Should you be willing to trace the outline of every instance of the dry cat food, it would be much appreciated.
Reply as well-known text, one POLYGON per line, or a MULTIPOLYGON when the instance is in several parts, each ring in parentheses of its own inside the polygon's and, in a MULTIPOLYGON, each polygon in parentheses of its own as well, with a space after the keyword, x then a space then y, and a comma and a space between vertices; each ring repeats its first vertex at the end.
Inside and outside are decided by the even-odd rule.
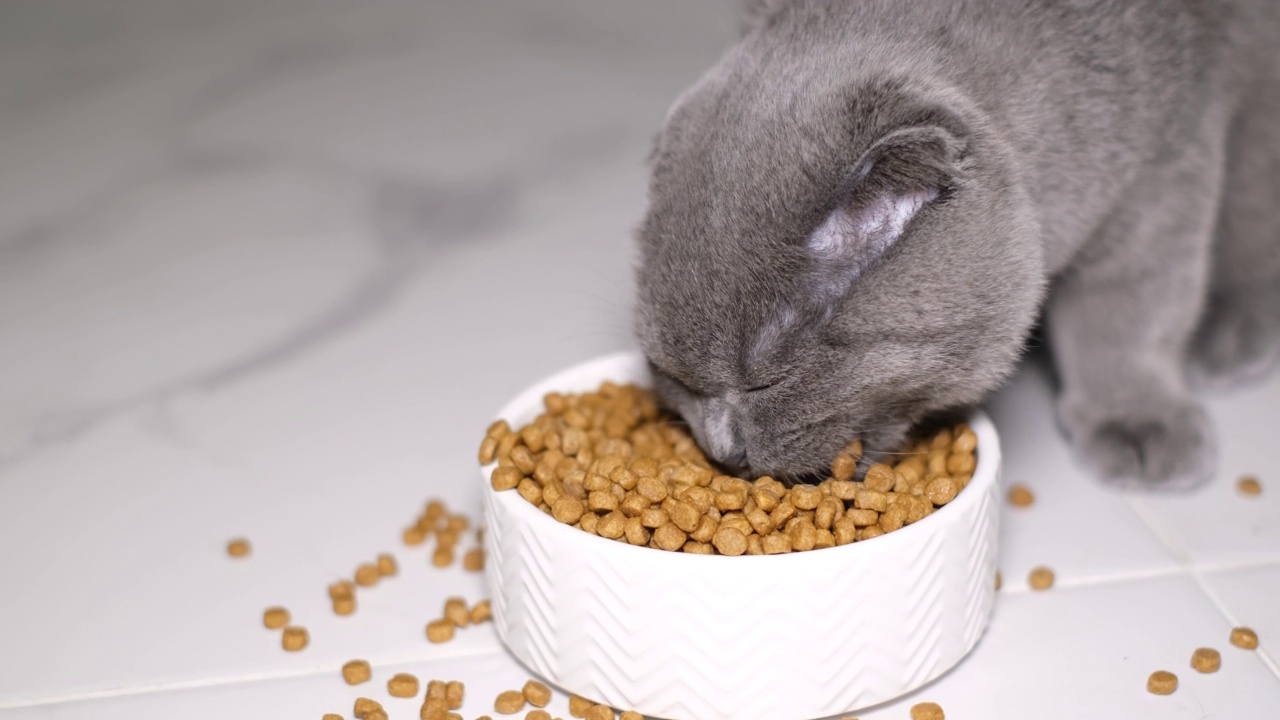
POLYGON ((446 619, 440 619, 428 623, 425 630, 426 635, 429 641, 436 644, 446 642, 450 640, 454 637, 455 627, 453 623, 446 619))
POLYGON ((1045 590, 1051 588, 1055 581, 1055 576, 1052 570, 1044 567, 1036 567, 1029 573, 1028 580, 1030 587, 1034 590, 1045 590))
POLYGON ((550 701, 552 696, 551 690, 543 683, 533 680, 528 680, 522 688, 522 694, 525 700, 531 705, 537 708, 545 708, 550 701))
POLYGON ((290 615, 286 608, 276 606, 269 608, 263 612, 263 623, 266 628, 271 629, 278 629, 287 625, 290 619, 290 615))
POLYGON ((287 626, 283 628, 282 639, 282 647, 287 651, 299 651, 305 648, 309 641, 309 636, 308 632, 304 627, 296 626, 287 626))
POLYGON ((388 692, 392 697, 405 698, 416 696, 419 690, 419 681, 417 677, 411 674, 405 673, 397 673, 390 678, 387 683, 388 692))
POLYGON ((1245 627, 1237 627, 1232 629, 1229 637, 1231 644, 1244 649, 1252 650, 1258 648, 1258 638, 1256 634, 1252 629, 1245 627))
POLYGON ((333 713, 326 713, 322 716, 322 720, 345 720, 341 715, 333 713))
POLYGON ((353 614, 356 606, 355 599, 355 586, 351 581, 342 580, 331 584, 328 589, 329 594, 335 614, 345 616, 353 614))
POLYGON ((938 704, 929 702, 915 704, 910 710, 911 720, 945 720, 944 712, 938 704))
POLYGON ((250 552, 250 545, 248 539, 238 538, 228 542, 227 547, 227 552, 230 556, 239 558, 247 556, 250 552))
POLYGON ((1148 677, 1147 688, 1150 693, 1160 695, 1170 695, 1178 688, 1178 679, 1173 673, 1161 670, 1154 672, 1148 677))
POLYGON ((478 456, 482 464, 496 463, 490 478, 495 491, 513 491, 560 522, 615 541, 672 551, 728 555, 776 554, 825 548, 871 539, 921 520, 956 497, 974 475, 977 437, 967 425, 949 426, 910 444, 893 464, 873 463, 858 475, 863 456, 860 442, 854 441, 832 463, 832 476, 819 483, 791 486, 767 476, 750 481, 717 473, 687 431, 661 417, 654 394, 634 386, 605 382, 597 391, 576 395, 548 394, 544 399, 545 412, 517 431, 501 420, 489 426, 478 456))
POLYGON ((1210 648, 1198 648, 1193 653, 1191 661, 1191 667, 1201 673, 1213 673, 1218 671, 1221 666, 1221 656, 1218 651, 1210 648))
POLYGON ((369 698, 360 697, 355 700, 353 711, 353 716, 361 720, 372 720, 374 713, 382 713, 385 718, 385 711, 380 703, 369 698))
POLYGON ((587 709, 583 716, 584 720, 616 720, 615 713, 611 707, 601 704, 596 704, 587 709))
POLYGON ((364 563, 359 566, 356 571, 354 577, 356 585, 363 587, 369 587, 375 585, 381 577, 377 564, 372 563, 364 563))
POLYGON ((1008 499, 1011 504, 1017 507, 1027 507, 1034 503, 1034 495, 1030 489, 1021 485, 1015 485, 1008 491, 1008 499))
POLYGON ((1254 476, 1244 476, 1239 479, 1237 485, 1238 490, 1243 494, 1254 496, 1261 494, 1262 490, 1259 480, 1254 476))
POLYGON ((354 685, 364 683, 371 679, 371 666, 366 660, 351 660, 344 664, 341 671, 344 681, 349 685, 354 685))
POLYGON ((520 691, 512 690, 502 692, 495 698, 494 707, 495 711, 502 714, 513 714, 518 712, 524 708, 526 701, 524 695, 520 691))
POLYGON ((542 709, 535 709, 528 712, 525 717, 525 720, 553 720, 551 714, 542 709))
POLYGON ((397 575, 398 567, 394 557, 386 553, 382 553, 377 556, 376 561, 376 567, 380 576, 385 577, 397 575))

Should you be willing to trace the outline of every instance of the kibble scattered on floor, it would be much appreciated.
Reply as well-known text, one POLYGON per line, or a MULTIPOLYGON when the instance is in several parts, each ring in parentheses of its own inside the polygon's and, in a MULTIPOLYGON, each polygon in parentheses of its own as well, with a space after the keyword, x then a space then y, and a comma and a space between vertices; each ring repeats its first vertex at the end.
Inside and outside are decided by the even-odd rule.
POLYGON ((1221 666, 1221 655, 1217 650, 1209 648, 1198 648, 1193 653, 1191 660, 1191 667, 1201 673, 1213 673, 1218 671, 1221 666))
POLYGON ((263 616, 263 623, 266 628, 271 629, 278 629, 283 627, 289 623, 290 617, 288 610, 282 607, 276 606, 265 610, 263 616))
POLYGON ((1051 588, 1055 582, 1055 575, 1051 569, 1044 567, 1035 567, 1029 574, 1028 579, 1028 583, 1033 590, 1041 591, 1051 588))
POLYGON ((1151 673, 1147 682, 1147 688, 1150 693, 1158 695, 1169 695, 1176 691, 1178 684, 1178 678, 1173 673, 1166 671, 1161 670, 1151 673))
POLYGON ((1256 476, 1243 476, 1238 480, 1237 485, 1238 491, 1244 495, 1253 496, 1261 495, 1262 489, 1261 484, 1256 476))
POLYGON ((1008 499, 1011 505, 1021 508, 1028 507, 1034 503, 1034 494, 1030 489, 1022 485, 1013 485, 1008 492, 1008 499))
POLYGON ((923 702, 912 706, 910 713, 912 720, 945 720, 944 712, 939 704, 931 702, 923 702))
POLYGON ((287 626, 283 628, 282 639, 282 646, 286 651, 295 652, 303 649, 309 644, 309 636, 308 632, 304 627, 296 626, 287 626))
POLYGON ((227 547, 227 552, 231 557, 240 558, 246 557, 250 554, 251 548, 249 540, 241 538, 237 538, 228 542, 227 547))
POLYGON ((514 714, 520 711, 525 707, 526 701, 522 692, 514 690, 509 690, 499 693, 494 702, 494 707, 495 711, 501 714, 514 714))
POLYGON ((391 696, 399 698, 407 698, 417 696, 420 687, 418 678, 412 674, 406 673, 397 673, 390 678, 387 682, 387 686, 388 692, 391 696))
POLYGON ((1250 650, 1257 649, 1259 642, 1258 637, 1255 631, 1246 627, 1237 627, 1232 629, 1229 638, 1231 644, 1237 647, 1250 650))
POLYGON ((356 685, 366 682, 371 679, 372 673, 371 666, 367 661, 356 659, 344 663, 341 671, 344 681, 349 685, 356 685))

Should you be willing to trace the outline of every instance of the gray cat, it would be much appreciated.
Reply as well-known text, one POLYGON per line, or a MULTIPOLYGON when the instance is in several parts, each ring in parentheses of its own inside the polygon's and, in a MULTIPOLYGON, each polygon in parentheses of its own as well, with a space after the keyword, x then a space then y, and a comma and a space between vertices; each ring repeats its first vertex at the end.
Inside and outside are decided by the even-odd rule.
POLYGON ((862 437, 871 451, 891 451, 913 424, 935 412, 977 404, 1011 374, 1041 314, 1061 385, 1057 417, 1081 458, 1106 480, 1126 486, 1187 489, 1211 477, 1215 464, 1213 429, 1188 389, 1188 375, 1211 385, 1257 378, 1276 362, 1280 342, 1280 3, 1264 0, 782 0, 751 3, 743 39, 673 106, 653 153, 649 209, 639 232, 637 331, 663 399, 686 418, 699 442, 717 460, 738 470, 795 479, 822 472, 848 439, 862 437))

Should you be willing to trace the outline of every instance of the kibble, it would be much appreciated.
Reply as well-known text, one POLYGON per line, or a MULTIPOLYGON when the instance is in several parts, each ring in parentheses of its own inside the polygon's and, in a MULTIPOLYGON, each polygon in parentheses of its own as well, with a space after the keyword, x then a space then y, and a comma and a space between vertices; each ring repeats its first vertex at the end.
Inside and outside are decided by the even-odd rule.
POLYGON ((615 720, 615 714, 612 708, 606 705, 600 704, 595 704, 586 711, 583 716, 584 720, 615 720))
POLYGON ((1221 655, 1217 650, 1209 648, 1198 648, 1193 653, 1191 660, 1191 667, 1201 673, 1213 673, 1219 671, 1221 664, 1221 655))
POLYGON ((586 712, 596 704, 591 701, 583 697, 571 694, 569 700, 569 710, 571 715, 576 718, 581 718, 585 717, 586 712))
POLYGON ((459 681, 449 681, 445 687, 445 699, 449 709, 453 710, 461 708, 464 702, 465 688, 464 684, 459 681))
POLYGON ((283 627, 288 624, 290 617, 288 610, 282 607, 271 607, 264 611, 263 618, 263 623, 266 628, 271 629, 278 629, 283 627))
POLYGON ((380 576, 387 577, 396 575, 398 571, 398 567, 394 557, 389 554, 384 553, 378 555, 376 559, 376 567, 380 576))
POLYGON ((411 674, 405 673, 397 673, 390 678, 387 682, 387 686, 388 692, 391 696, 401 698, 407 698, 416 696, 419 690, 420 685, 417 677, 411 674))
POLYGON ((535 709, 528 712, 525 717, 525 720, 552 720, 551 714, 545 710, 541 709, 535 709))
POLYGON ((1160 670, 1152 673, 1149 677, 1147 683, 1147 689, 1150 693, 1160 695, 1170 695, 1178 688, 1178 679, 1173 673, 1166 671, 1160 670))
POLYGON ((1257 477, 1253 476, 1244 476, 1239 479, 1237 483, 1237 488, 1239 492, 1245 495, 1255 496, 1261 494, 1262 490, 1261 485, 1257 477))
POLYGON ((483 570, 485 559, 484 550, 478 547, 468 550, 463 557, 463 566, 466 571, 477 572, 483 570))
POLYGON ((343 720, 343 717, 341 715, 333 713, 325 713, 320 720, 343 720))
POLYGON ((470 614, 466 602, 462 598, 452 597, 445 600, 443 611, 443 617, 456 626, 461 627, 465 627, 470 622, 470 614))
MULTIPOLYGON (((872 463, 858 480, 858 464, 864 456, 860 441, 851 443, 832 461, 831 476, 820 483, 788 486, 768 476, 749 480, 718 474, 685 429, 661 416, 654 394, 634 386, 604 383, 597 391, 576 395, 554 393, 544 397, 545 412, 518 430, 497 422, 487 431, 480 448, 481 464, 494 464, 489 480, 496 491, 513 490, 560 522, 607 539, 670 551, 727 555, 779 554, 834 547, 872 539, 922 520, 962 492, 976 468, 976 434, 965 425, 943 427, 908 444, 891 462, 872 463)), ((442 538, 432 562, 441 567, 453 562, 453 547, 442 538)), ((483 568, 483 559, 466 554, 462 564, 471 571, 483 568)))
POLYGON ((437 644, 446 642, 452 639, 455 633, 455 625, 447 619, 440 619, 429 623, 426 627, 426 636, 431 643, 437 644))
POLYGON ((1257 649, 1259 642, 1256 632, 1249 628, 1245 627, 1236 627, 1231 630, 1230 639, 1231 644, 1237 647, 1250 650, 1257 649))
POLYGON ((502 714, 515 714, 524 708, 526 703, 524 695, 520 691, 511 690, 501 692, 496 698, 494 704, 495 711, 502 714))
POLYGON ((342 616, 348 616, 354 613, 356 608, 356 602, 354 596, 347 596, 333 599, 332 606, 335 614, 342 616))
POLYGON ((618 720, 644 720, 644 717, 638 712, 633 710, 629 710, 621 713, 619 716, 618 720))
POLYGON ((356 685, 366 682, 371 679, 371 666, 367 661, 361 660, 352 660, 345 663, 341 670, 344 681, 349 685, 356 685))
POLYGON ((550 702, 552 695, 551 690, 543 683, 533 680, 528 680, 522 688, 522 693, 525 700, 531 705, 538 708, 543 708, 550 702))
POLYGON ((472 607, 469 612, 469 619, 472 624, 478 624, 492 619, 491 600, 482 600, 472 607))
POLYGON ((306 647, 309 641, 309 636, 308 632, 305 628, 298 626, 287 626, 283 629, 282 638, 282 647, 287 651, 293 652, 302 650, 306 647))
POLYGON ((1011 504, 1016 507, 1024 508, 1033 504, 1035 498, 1033 492, 1027 487, 1020 485, 1015 485, 1008 491, 1008 499, 1011 504))
POLYGON ((240 558, 249 555, 251 548, 248 539, 238 538, 228 542, 227 547, 227 553, 232 557, 240 558))
POLYGON ((1028 580, 1030 587, 1034 590, 1046 590, 1052 587, 1055 581, 1055 575, 1051 569, 1044 567, 1036 567, 1029 573, 1028 580))
POLYGON ((354 578, 357 585, 363 587, 369 587, 375 585, 378 581, 381 575, 378 566, 372 563, 366 563, 359 566, 356 571, 354 578))
POLYGON ((367 719, 370 713, 383 711, 382 705, 378 702, 369 698, 363 697, 359 697, 354 701, 353 715, 362 720, 367 719))
POLYGON ((945 716, 941 707, 937 703, 927 702, 914 704, 910 710, 911 720, 945 720, 945 716))

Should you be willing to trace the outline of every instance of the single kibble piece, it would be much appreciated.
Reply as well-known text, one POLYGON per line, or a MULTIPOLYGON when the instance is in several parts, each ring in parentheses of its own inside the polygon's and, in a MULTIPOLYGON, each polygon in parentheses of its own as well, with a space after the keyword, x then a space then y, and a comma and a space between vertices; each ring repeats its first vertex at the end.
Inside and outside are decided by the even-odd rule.
POLYGON ((925 494, 932 503, 939 506, 944 505, 952 501, 959 491, 959 486, 953 478, 946 476, 939 476, 928 482, 925 488, 925 494))
POLYGON ((465 687, 463 683, 455 680, 456 681, 449 681, 445 687, 445 699, 450 710, 460 709, 464 703, 465 687))
POLYGON ((305 648, 309 641, 309 636, 308 632, 305 628, 298 626, 286 626, 283 631, 282 638, 282 647, 287 651, 299 651, 305 648))
POLYGON ((380 573, 377 565, 372 563, 364 563, 358 567, 354 577, 356 584, 363 587, 367 587, 375 585, 380 577, 380 573))
POLYGON ((608 706, 601 704, 595 704, 584 713, 584 720, 615 720, 615 715, 613 710, 608 706))
POLYGON ((420 720, 447 720, 451 713, 446 701, 442 698, 427 697, 420 709, 420 720))
POLYGON ((721 527, 716 532, 711 543, 720 554, 728 556, 736 556, 744 554, 747 549, 747 535, 740 529, 733 527, 721 527))
POLYGON ((1021 485, 1015 485, 1008 491, 1008 498, 1010 503, 1016 507, 1027 507, 1034 503, 1034 495, 1030 489, 1021 485))
POLYGON ((551 690, 543 683, 534 680, 530 680, 525 683, 522 689, 523 696, 527 702, 535 707, 540 708, 546 707, 550 701, 552 696, 551 690))
POLYGON ((524 708, 526 702, 523 694, 520 691, 510 690, 501 692, 496 698, 494 704, 495 711, 502 714, 513 714, 518 712, 524 708))
POLYGON ((470 609, 469 617, 471 624, 478 624, 492 619, 491 600, 482 600, 470 609))
POLYGON ((355 590, 355 586, 351 581, 343 580, 329 584, 328 592, 331 599, 336 600, 342 598, 350 598, 354 596, 355 590))
POLYGON ((1244 476, 1239 479, 1237 485, 1238 490, 1243 494, 1254 496, 1261 494, 1262 490, 1259 480, 1254 476, 1244 476))
POLYGON ((571 694, 569 700, 569 710, 571 715, 576 718, 581 718, 585 717, 586 712, 596 704, 591 701, 579 696, 571 694))
POLYGON ((454 548, 450 545, 441 545, 433 552, 432 563, 435 567, 440 568, 447 567, 453 563, 454 559, 454 548))
POLYGON ((485 559, 483 548, 476 547, 469 550, 464 554, 463 561, 463 566, 465 570, 473 572, 483 571, 485 559))
POLYGON ((250 545, 248 539, 238 538, 228 542, 227 547, 227 551, 230 556, 239 558, 247 556, 250 552, 250 545))
POLYGON ((342 716, 338 714, 332 713, 325 713, 320 720, 344 720, 342 716))
POLYGON ((369 698, 360 697, 354 702, 353 714, 356 718, 363 719, 367 718, 372 712, 379 711, 383 711, 382 705, 378 702, 369 698))
POLYGON ((1257 648, 1259 644, 1257 634, 1252 629, 1245 627, 1236 627, 1231 630, 1230 637, 1230 641, 1232 645, 1245 649, 1252 650, 1257 648))
POLYGON ((551 714, 542 709, 535 709, 528 712, 525 717, 525 720, 552 720, 551 714))
POLYGON ((333 598, 332 605, 335 614, 342 616, 348 616, 354 613, 356 608, 356 602, 353 596, 333 598))
POLYGON ((455 629, 455 624, 445 618, 427 623, 426 630, 426 636, 431 643, 437 644, 449 641, 454 637, 455 629))
POLYGON ((356 685, 366 682, 371 679, 371 666, 366 660, 352 660, 345 663, 342 667, 342 675, 345 682, 349 685, 356 685))
POLYGON ((426 536, 424 531, 415 526, 405 528, 402 534, 402 540, 405 545, 414 546, 422 544, 425 540, 426 536))
POLYGON ((945 720, 945 716, 943 710, 938 704, 929 702, 914 704, 910 710, 911 720, 945 720))
POLYGON ((401 698, 413 697, 417 695, 419 690, 419 681, 417 677, 411 674, 405 673, 397 673, 390 678, 387 683, 388 692, 391 696, 401 698))
POLYGON ((621 713, 618 720, 644 720, 644 717, 638 712, 633 710, 629 710, 621 713))
POLYGON ((1154 672, 1148 677, 1147 688, 1150 693, 1160 695, 1170 695, 1178 688, 1178 679, 1173 673, 1161 670, 1154 672))
POLYGON ((398 568, 397 564, 393 556, 386 553, 378 555, 376 559, 376 567, 380 575, 383 577, 393 576, 397 574, 398 568))
POLYGON ((1220 669, 1221 663, 1221 655, 1217 650, 1209 648, 1198 648, 1193 653, 1191 661, 1191 667, 1197 671, 1203 673, 1211 673, 1216 672, 1220 669))
POLYGON ((443 617, 458 627, 464 627, 469 624, 470 614, 466 602, 462 598, 452 597, 445 601, 443 611, 443 617))
POLYGON ((269 608, 264 611, 263 620, 264 626, 269 629, 278 629, 287 625, 290 619, 290 615, 287 609, 278 606, 269 608))
POLYGON ((1031 588, 1035 590, 1045 590, 1051 588, 1055 581, 1055 576, 1052 570, 1044 567, 1036 567, 1030 573, 1028 577, 1028 582, 1031 588))

